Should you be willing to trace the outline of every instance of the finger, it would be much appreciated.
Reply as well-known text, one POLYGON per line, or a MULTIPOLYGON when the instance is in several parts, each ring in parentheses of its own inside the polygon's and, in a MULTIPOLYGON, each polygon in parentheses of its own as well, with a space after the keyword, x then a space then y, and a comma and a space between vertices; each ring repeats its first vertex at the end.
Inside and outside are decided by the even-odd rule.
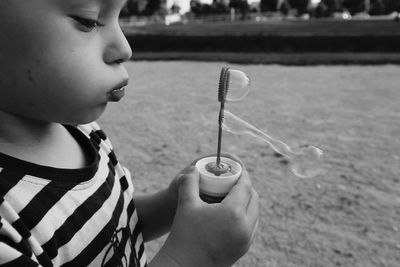
MULTIPOLYGON (((225 152, 220 154, 222 155, 220 156, 224 157, 229 158, 237 162, 241 165, 243 169, 245 168, 243 162, 235 155, 231 153, 225 152)), ((195 160, 192 164, 195 164, 198 160, 208 157, 216 157, 216 153, 212 153, 214 154, 210 154, 204 157, 201 157, 195 160)))
POLYGON ((251 240, 253 240, 259 223, 259 218, 260 202, 259 197, 256 191, 253 188, 252 196, 248 206, 247 213, 248 218, 249 218, 253 228, 251 238, 251 240))
POLYGON ((178 173, 178 176, 182 174, 186 174, 192 172, 193 167, 194 167, 196 162, 198 161, 196 160, 192 162, 178 173))
POLYGON ((224 152, 225 153, 221 153, 221 156, 232 159, 233 160, 237 162, 241 165, 242 169, 244 169, 244 165, 243 163, 235 154, 224 152))
POLYGON ((201 200, 199 196, 199 174, 197 169, 193 166, 191 168, 187 168, 185 172, 180 174, 178 178, 179 186, 179 200, 180 204, 192 203, 193 204, 197 203, 201 200))
POLYGON ((250 241, 251 239, 250 243, 253 243, 253 241, 255 237, 256 232, 258 228, 259 222, 259 220, 257 219, 253 228, 252 231, 250 241))
POLYGON ((259 197, 257 193, 253 187, 250 200, 247 207, 247 213, 248 217, 255 223, 258 220, 260 208, 260 202, 259 197))
POLYGON ((224 199, 222 202, 228 204, 226 205, 236 206, 236 207, 244 209, 246 211, 248 206, 251 199, 252 187, 248 174, 246 170, 243 170, 242 173, 237 182, 232 188, 228 194, 224 199))

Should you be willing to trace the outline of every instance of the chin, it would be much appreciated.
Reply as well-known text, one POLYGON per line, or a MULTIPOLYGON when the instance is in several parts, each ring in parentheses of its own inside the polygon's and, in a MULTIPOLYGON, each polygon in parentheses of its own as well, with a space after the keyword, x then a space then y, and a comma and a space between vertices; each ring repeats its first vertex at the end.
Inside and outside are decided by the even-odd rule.
POLYGON ((72 118, 67 120, 66 124, 81 125, 90 123, 95 121, 100 118, 100 116, 104 113, 106 106, 105 104, 104 106, 94 109, 89 112, 82 114, 77 114, 72 118))

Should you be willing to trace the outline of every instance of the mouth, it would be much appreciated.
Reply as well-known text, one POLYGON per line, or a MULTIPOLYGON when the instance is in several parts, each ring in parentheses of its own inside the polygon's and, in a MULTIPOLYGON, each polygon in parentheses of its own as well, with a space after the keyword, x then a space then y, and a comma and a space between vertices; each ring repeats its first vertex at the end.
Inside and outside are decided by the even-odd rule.
POLYGON ((128 80, 125 80, 123 81, 117 85, 107 93, 107 97, 109 101, 113 102, 117 102, 121 100, 124 97, 125 93, 125 88, 128 84, 128 80))

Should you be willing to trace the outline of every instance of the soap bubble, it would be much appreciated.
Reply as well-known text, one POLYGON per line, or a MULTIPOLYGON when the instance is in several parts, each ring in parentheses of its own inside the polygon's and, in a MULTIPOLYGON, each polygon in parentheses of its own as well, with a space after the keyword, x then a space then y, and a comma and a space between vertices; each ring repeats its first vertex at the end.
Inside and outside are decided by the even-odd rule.
POLYGON ((232 69, 228 69, 227 73, 228 89, 227 88, 226 102, 235 102, 240 101, 246 97, 250 90, 250 86, 251 84, 250 79, 244 72, 237 70, 232 69))
POLYGON ((321 149, 311 145, 303 145, 295 149, 293 149, 281 140, 276 139, 265 133, 249 123, 243 120, 227 110, 224 111, 224 120, 222 126, 225 131, 238 135, 246 135, 254 137, 266 142, 276 153, 286 158, 289 169, 293 174, 300 178, 309 178, 314 177, 322 172, 321 165, 321 160, 324 152, 321 149))

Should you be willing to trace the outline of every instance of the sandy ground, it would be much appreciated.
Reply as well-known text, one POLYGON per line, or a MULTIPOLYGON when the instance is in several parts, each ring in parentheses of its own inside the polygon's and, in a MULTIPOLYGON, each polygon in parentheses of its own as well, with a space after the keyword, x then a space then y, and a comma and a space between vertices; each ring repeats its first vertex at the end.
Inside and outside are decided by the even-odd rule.
MULTIPOLYGON (((252 91, 244 101, 227 106, 229 110, 274 136, 286 141, 291 146, 311 143, 325 150, 323 167, 327 174, 311 179, 301 179, 294 177, 266 143, 247 137, 239 137, 224 133, 223 150, 237 154, 245 163, 260 196, 262 204, 259 228, 254 243, 247 254, 237 262, 234 266, 289 266, 347 266, 358 267, 381 266, 400 266, 400 113, 399 66, 388 65, 378 66, 334 66, 288 67, 273 65, 230 65, 246 72, 252 79, 252 91)), ((131 79, 126 96, 120 103, 110 105, 100 122, 107 131, 112 140, 121 161, 130 168, 135 177, 134 182, 138 191, 149 192, 165 187, 177 171, 193 159, 215 152, 217 131, 216 123, 218 108, 216 99, 218 76, 223 62, 208 63, 202 62, 143 62, 127 63, 131 79)), ((163 242, 163 238, 147 244, 147 251, 150 259, 163 242)))

